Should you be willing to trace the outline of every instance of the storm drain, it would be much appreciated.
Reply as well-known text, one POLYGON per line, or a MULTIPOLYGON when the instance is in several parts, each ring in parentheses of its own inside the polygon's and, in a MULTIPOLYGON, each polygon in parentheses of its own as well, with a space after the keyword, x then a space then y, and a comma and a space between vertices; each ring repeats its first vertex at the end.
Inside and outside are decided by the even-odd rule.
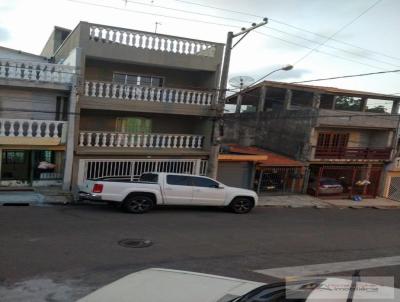
POLYGON ((153 243, 151 240, 145 239, 123 239, 117 242, 121 246, 129 248, 142 248, 149 247, 154 244, 153 243))

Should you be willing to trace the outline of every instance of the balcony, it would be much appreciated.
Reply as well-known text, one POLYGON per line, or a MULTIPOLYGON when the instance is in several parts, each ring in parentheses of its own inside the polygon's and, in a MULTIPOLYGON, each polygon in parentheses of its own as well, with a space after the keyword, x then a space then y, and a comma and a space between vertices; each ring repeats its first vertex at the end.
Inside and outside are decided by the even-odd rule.
POLYGON ((192 90, 181 89, 160 87, 124 85, 108 82, 85 81, 85 96, 109 99, 116 99, 132 101, 142 101, 151 102, 168 103, 192 105, 203 106, 210 106, 213 100, 214 94, 209 92, 192 90))
POLYGON ((315 152, 314 159, 346 159, 363 160, 367 159, 372 160, 388 160, 390 159, 392 148, 366 148, 346 147, 342 148, 322 147, 315 147, 315 152))
POLYGON ((204 41, 159 34, 128 29, 102 25, 90 24, 89 39, 95 42, 102 43, 112 43, 138 49, 143 49, 166 53, 170 53, 184 55, 190 55, 204 57, 214 57, 216 52, 216 44, 204 41))
POLYGON ((57 61, 66 57, 70 51, 77 47, 84 49, 85 56, 91 58, 100 58, 106 60, 118 61, 122 63, 135 63, 147 65, 159 66, 190 70, 198 70, 216 72, 220 69, 223 54, 224 44, 173 36, 135 30, 105 25, 84 22, 80 22, 78 26, 73 30, 56 51, 54 55, 57 61))
POLYGON ((28 82, 39 83, 39 82, 61 84, 70 84, 72 81, 75 68, 71 66, 38 62, 20 61, 14 61, 7 59, 0 59, 0 80, 20 80, 28 82))
POLYGON ((67 128, 67 122, 63 121, 39 120, 10 119, 0 118, 0 144, 17 145, 57 145, 65 143, 65 136, 67 128))
POLYGON ((204 136, 200 135, 182 134, 160 134, 156 133, 146 134, 139 134, 111 132, 80 131, 79 140, 79 147, 87 147, 105 151, 106 149, 110 150, 111 149, 117 151, 117 149, 134 150, 161 150, 174 149, 175 151, 180 150, 180 151, 185 150, 194 151, 203 149, 204 140, 204 136))

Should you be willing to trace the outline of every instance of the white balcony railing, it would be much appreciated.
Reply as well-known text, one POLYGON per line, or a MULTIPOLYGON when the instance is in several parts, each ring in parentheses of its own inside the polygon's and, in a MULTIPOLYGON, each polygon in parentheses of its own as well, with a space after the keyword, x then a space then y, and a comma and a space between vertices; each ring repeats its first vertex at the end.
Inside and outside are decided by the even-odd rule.
POLYGON ((197 149, 201 149, 203 146, 204 137, 200 135, 172 134, 158 134, 154 133, 148 134, 134 134, 111 132, 81 131, 79 139, 79 147, 97 147, 101 148, 112 147, 135 148, 158 148, 197 149))
POLYGON ((0 118, 0 137, 23 137, 46 138, 61 138, 62 133, 66 126, 67 122, 63 121, 39 120, 12 119, 11 119, 0 118))
POLYGON ((172 53, 184 55, 192 55, 208 57, 215 57, 216 45, 209 42, 184 38, 152 33, 120 28, 90 24, 89 38, 95 42, 114 43, 140 49, 144 49, 156 51, 172 53))
POLYGON ((160 87, 130 85, 126 85, 108 82, 85 81, 85 96, 103 98, 108 98, 126 100, 136 100, 154 102, 185 104, 209 106, 212 102, 214 94, 209 92, 192 90, 181 89, 160 87))
POLYGON ((75 70, 74 67, 65 65, 57 64, 23 61, 16 61, 5 59, 0 59, 0 78, 10 79, 14 79, 32 81, 37 81, 57 83, 63 83, 67 84, 72 82, 72 77, 75 70))

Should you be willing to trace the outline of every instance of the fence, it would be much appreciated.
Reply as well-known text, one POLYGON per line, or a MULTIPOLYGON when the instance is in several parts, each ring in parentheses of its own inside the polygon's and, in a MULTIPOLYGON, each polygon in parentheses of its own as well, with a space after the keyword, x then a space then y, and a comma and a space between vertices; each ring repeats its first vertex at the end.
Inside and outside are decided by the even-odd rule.
POLYGON ((255 189, 259 193, 279 195, 279 194, 296 193, 300 193, 302 189, 302 186, 304 178, 301 167, 264 167, 256 171, 255 180, 255 189))
POLYGON ((180 173, 198 175, 205 175, 207 171, 207 160, 195 159, 129 159, 125 160, 119 159, 81 159, 79 165, 78 184, 82 184, 86 179, 94 179, 102 177, 125 177, 129 178, 133 181, 138 180, 143 173, 152 172, 159 172, 180 173))
POLYGON ((350 198, 355 195, 360 195, 366 197, 376 197, 378 193, 382 168, 383 167, 369 167, 364 165, 362 166, 323 166, 311 168, 311 174, 308 186, 308 192, 317 197, 331 197, 335 198, 346 197, 350 198))

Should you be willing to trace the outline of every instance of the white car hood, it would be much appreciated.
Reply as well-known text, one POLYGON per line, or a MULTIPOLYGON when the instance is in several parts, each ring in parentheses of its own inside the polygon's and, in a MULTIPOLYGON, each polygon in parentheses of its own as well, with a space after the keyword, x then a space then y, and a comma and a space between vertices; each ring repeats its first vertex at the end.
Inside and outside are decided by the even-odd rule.
POLYGON ((244 294, 264 284, 256 282, 205 274, 182 271, 153 268, 140 271, 126 276, 110 284, 105 286, 81 299, 77 302, 173 302, 223 302, 231 300, 236 297, 244 294))

